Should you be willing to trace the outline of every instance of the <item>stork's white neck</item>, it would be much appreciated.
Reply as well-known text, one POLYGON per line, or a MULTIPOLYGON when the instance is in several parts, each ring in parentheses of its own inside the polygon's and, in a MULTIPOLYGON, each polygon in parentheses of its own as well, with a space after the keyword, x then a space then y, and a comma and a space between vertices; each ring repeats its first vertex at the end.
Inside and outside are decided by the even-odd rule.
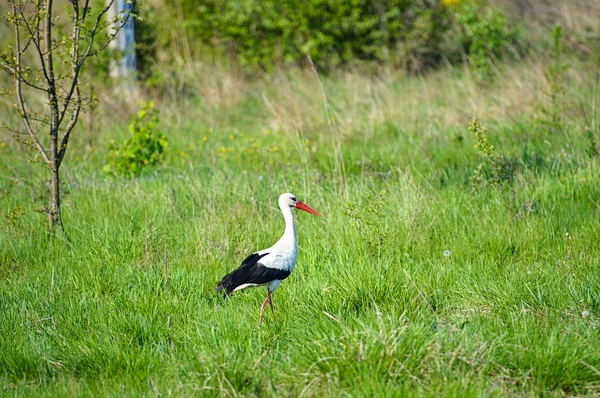
POLYGON ((286 250, 294 250, 296 246, 296 234, 293 215, 291 206, 286 205, 280 205, 281 210, 285 221, 285 231, 283 235, 276 245, 282 249, 286 250))

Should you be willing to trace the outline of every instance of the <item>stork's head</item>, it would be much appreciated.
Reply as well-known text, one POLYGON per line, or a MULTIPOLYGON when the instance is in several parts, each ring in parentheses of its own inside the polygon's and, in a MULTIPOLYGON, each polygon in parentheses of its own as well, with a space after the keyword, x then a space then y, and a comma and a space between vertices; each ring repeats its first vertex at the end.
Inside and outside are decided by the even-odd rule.
POLYGON ((296 208, 317 216, 322 216, 309 206, 298 200, 297 200, 296 196, 291 193, 283 193, 279 198, 279 205, 281 209, 288 207, 292 208, 296 208))

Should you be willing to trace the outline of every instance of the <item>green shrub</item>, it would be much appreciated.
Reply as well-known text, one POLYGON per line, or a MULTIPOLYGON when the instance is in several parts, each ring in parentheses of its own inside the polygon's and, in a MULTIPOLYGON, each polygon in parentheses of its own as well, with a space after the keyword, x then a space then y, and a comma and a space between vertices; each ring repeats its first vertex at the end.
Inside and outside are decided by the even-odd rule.
POLYGON ((163 153, 167 145, 167 138, 158 128, 159 120, 158 113, 154 108, 154 102, 147 102, 142 107, 135 117, 133 117, 129 124, 129 131, 132 137, 118 145, 113 142, 110 146, 106 164, 103 169, 106 173, 114 175, 139 176, 143 170, 160 164, 163 159, 163 153))
POLYGON ((468 59, 473 75, 478 82, 482 83, 492 77, 492 71, 491 64, 492 60, 501 58, 507 46, 515 40, 516 32, 507 28, 504 13, 500 10, 489 5, 487 1, 469 0, 470 1, 457 2, 452 6, 456 20, 466 33, 470 40, 468 55, 468 59))

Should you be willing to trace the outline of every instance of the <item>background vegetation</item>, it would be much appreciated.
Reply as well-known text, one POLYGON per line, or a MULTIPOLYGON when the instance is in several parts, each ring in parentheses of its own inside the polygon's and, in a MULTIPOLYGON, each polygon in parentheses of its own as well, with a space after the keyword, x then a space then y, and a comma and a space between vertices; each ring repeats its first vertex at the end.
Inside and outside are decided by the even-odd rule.
MULTIPOLYGON (((70 243, 45 234, 44 221, 35 211, 45 199, 45 174, 30 150, 3 131, 0 144, 0 382, 5 395, 401 395, 594 395, 600 390, 600 278, 597 265, 600 254, 600 138, 598 104, 600 13, 597 2, 499 2, 495 3, 431 2, 351 2, 337 9, 334 2, 272 2, 204 2, 201 10, 191 2, 173 2, 171 8, 158 1, 140 5, 142 41, 140 83, 131 95, 115 90, 100 62, 85 71, 88 87, 100 100, 77 127, 64 166, 63 217, 70 243), (279 322, 269 312, 263 325, 257 324, 263 289, 247 290, 224 301, 214 291, 217 281, 251 251, 272 245, 284 227, 275 202, 279 194, 288 190, 326 216, 322 219, 298 214, 299 264, 274 296, 279 322), (333 15, 343 29, 315 29, 333 15), (386 20, 385 35, 373 21, 386 20)), ((0 96, 5 123, 19 123, 10 96, 0 96)))

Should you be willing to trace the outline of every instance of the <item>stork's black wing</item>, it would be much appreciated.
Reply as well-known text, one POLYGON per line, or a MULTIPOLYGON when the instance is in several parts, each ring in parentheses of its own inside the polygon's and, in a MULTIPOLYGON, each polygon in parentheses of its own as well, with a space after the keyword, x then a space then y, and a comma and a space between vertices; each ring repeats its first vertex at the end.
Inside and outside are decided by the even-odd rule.
POLYGON ((234 290, 238 287, 245 284, 255 284, 259 285, 268 283, 274 280, 281 280, 285 279, 290 275, 290 271, 266 267, 258 261, 262 258, 270 253, 254 253, 244 259, 240 267, 223 277, 217 286, 216 291, 225 290, 224 297, 228 296, 234 290))

